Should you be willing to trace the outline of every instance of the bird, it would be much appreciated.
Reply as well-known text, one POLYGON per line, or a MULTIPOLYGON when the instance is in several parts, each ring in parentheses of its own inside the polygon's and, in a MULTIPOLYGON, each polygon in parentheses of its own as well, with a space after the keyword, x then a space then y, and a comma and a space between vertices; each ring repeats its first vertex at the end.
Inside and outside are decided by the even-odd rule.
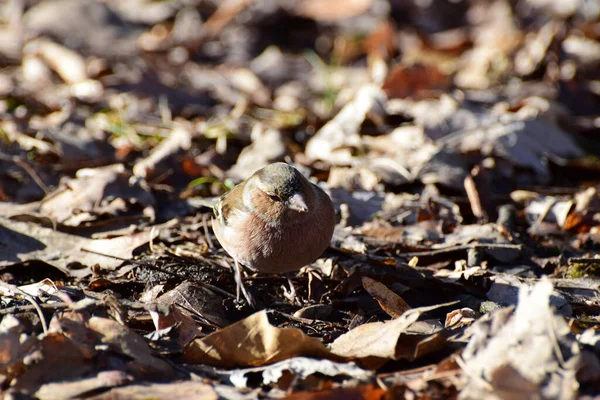
POLYGON ((297 270, 319 258, 330 244, 335 225, 335 213, 332 201, 325 191, 309 181, 295 168, 287 163, 277 162, 260 169, 220 197, 213 209, 212 227, 215 235, 224 250, 233 258, 236 286, 236 296, 239 305, 241 291, 250 306, 255 307, 255 302, 243 283, 239 264, 259 273, 283 273, 297 270))

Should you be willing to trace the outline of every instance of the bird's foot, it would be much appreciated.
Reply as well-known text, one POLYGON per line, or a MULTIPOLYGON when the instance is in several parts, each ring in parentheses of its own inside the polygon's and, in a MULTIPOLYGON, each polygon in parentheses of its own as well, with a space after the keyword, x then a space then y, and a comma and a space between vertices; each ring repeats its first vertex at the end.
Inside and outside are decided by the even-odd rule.
POLYGON ((291 279, 287 278, 288 283, 290 288, 288 292, 287 288, 283 285, 282 286, 284 293, 283 292, 284 297, 288 299, 291 303, 293 305, 303 306, 301 300, 297 294, 295 287, 291 279))
POLYGON ((256 302, 252 295, 250 294, 245 285, 242 278, 241 267, 236 259, 234 266, 236 286, 236 302, 238 306, 240 303, 240 292, 243 294, 247 302, 252 308, 256 308, 256 302))

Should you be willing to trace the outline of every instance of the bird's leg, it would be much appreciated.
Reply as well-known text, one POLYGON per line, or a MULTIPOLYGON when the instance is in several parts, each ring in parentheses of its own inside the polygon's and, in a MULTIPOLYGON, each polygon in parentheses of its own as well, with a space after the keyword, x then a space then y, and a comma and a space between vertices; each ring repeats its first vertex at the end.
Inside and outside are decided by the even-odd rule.
POLYGON ((286 277, 287 280, 290 288, 289 293, 287 290, 284 285, 283 288, 284 292, 284 296, 293 304, 297 304, 301 306, 302 304, 300 299, 297 294, 296 289, 291 279, 292 278, 286 277))
POLYGON ((244 284, 242 279, 241 268, 236 258, 234 260, 234 266, 236 286, 236 300, 239 304, 240 298, 240 292, 242 292, 249 305, 255 309, 256 304, 255 300, 250 294, 244 284))

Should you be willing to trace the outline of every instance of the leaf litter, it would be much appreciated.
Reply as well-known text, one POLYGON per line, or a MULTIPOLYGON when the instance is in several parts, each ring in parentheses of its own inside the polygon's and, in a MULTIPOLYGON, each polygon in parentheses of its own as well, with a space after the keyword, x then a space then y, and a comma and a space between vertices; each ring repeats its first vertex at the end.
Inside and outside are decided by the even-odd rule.
POLYGON ((173 1, 108 2, 60 0, 8 1, 0 6, 0 390, 6 398, 293 398, 312 399, 347 398, 543 398, 554 399, 593 398, 600 390, 599 289, 600 202, 598 156, 600 7, 596 1, 406 1, 368 0, 351 2, 173 1), (283 276, 250 274, 245 279, 258 308, 236 303, 231 261, 212 233, 210 206, 216 198, 259 168, 277 160, 291 163, 332 197, 338 222, 329 248, 315 263, 283 276))

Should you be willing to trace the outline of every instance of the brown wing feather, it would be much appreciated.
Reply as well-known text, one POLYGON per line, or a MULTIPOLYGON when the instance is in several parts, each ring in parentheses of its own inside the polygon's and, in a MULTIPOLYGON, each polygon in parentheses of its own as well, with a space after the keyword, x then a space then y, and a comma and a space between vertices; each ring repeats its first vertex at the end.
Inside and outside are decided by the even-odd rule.
POLYGON ((236 186, 231 190, 222 195, 213 208, 213 212, 217 220, 224 225, 228 225, 228 220, 234 210, 239 210, 246 211, 246 208, 243 203, 243 196, 242 196, 245 184, 241 184, 236 186))

